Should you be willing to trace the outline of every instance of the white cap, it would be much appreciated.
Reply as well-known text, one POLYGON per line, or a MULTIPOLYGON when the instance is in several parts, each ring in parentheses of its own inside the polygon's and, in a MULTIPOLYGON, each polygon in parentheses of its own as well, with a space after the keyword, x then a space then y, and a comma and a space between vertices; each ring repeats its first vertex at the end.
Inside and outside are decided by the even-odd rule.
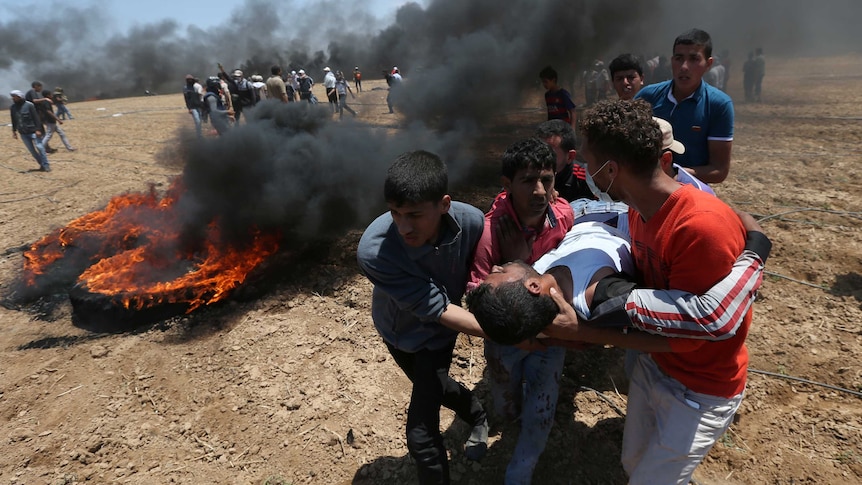
POLYGON ((324 67, 323 71, 326 72, 330 72, 331 70, 328 66, 326 67, 324 67))
POLYGON ((305 74, 305 71, 301 69, 297 72, 300 74, 305 74))
POLYGON ((680 142, 674 139, 672 125, 667 121, 657 117, 652 117, 658 124, 662 133, 662 150, 669 150, 678 154, 682 154, 686 151, 684 145, 680 142))

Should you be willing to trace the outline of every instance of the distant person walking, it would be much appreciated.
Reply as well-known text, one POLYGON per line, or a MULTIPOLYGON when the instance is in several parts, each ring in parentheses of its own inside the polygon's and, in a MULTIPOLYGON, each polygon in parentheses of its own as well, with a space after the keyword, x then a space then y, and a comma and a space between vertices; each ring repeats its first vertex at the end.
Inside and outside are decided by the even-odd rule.
POLYGON ((273 65, 271 68, 271 75, 266 82, 266 91, 269 99, 275 99, 285 103, 290 102, 286 89, 286 85, 281 76, 282 72, 281 66, 273 65))
POLYGON ((267 92, 266 85, 261 75, 256 74, 252 75, 250 79, 254 94, 255 100, 255 104, 267 98, 267 92))
POLYGON ((336 75, 336 82, 335 87, 338 104, 339 119, 341 119, 345 110, 351 113, 355 118, 357 112, 347 105, 347 97, 348 93, 355 98, 355 96, 351 89, 342 72, 338 71, 336 75))
POLYGON ((14 139, 18 139, 18 133, 21 133, 21 139, 25 146, 39 165, 42 172, 50 172, 51 170, 44 147, 41 140, 42 133, 42 122, 34 105, 30 102, 24 99, 24 93, 19 90, 14 90, 9 93, 13 103, 10 110, 12 125, 12 135, 14 139))
POLYGON ((743 65, 743 82, 746 102, 754 102, 754 89, 755 71, 756 69, 754 56, 754 52, 748 52, 748 58, 743 65))
POLYGON ((229 129, 231 125, 230 123, 233 119, 234 111, 226 106, 222 100, 223 90, 221 80, 214 76, 207 79, 206 84, 206 93, 203 99, 205 112, 208 114, 212 124, 220 136, 225 134, 229 129))
MULTIPOLYGON (((68 151, 74 151, 76 150, 70 143, 64 131, 60 126, 64 122, 58 119, 49 105, 42 111, 43 119, 46 129, 44 137, 42 141, 43 145, 47 145, 55 132, 59 135, 63 144, 68 151)), ((52 93, 48 90, 44 90, 42 93, 43 97, 47 98, 52 96, 52 93)))
MULTIPOLYGON (((391 72, 387 76, 387 82, 389 86, 389 91, 386 99, 390 114, 394 112, 394 102, 392 98, 393 92, 397 93, 401 88, 403 80, 398 67, 393 67, 391 72)), ((396 97, 398 96, 396 93, 396 97)))
POLYGON ((52 98, 55 105, 57 109, 56 116, 60 119, 74 119, 74 118, 69 111, 66 105, 68 99, 64 93, 63 87, 56 87, 53 94, 52 98))
POLYGON ((202 138, 202 117, 201 113, 203 106, 202 95, 203 97, 203 88, 197 81, 193 75, 189 74, 185 78, 185 84, 183 89, 183 93, 186 106, 194 121, 196 134, 198 138, 202 138))
POLYGON ((335 86, 336 84, 336 76, 327 65, 323 70, 326 73, 324 79, 323 83, 331 111, 334 114, 338 109, 338 100, 335 86))
MULTIPOLYGON (((42 124, 40 131, 44 136, 45 130, 44 124, 45 120, 44 112, 48 111, 53 111, 53 105, 52 100, 43 96, 43 85, 39 80, 31 82, 31 88, 24 96, 25 100, 33 104, 37 110, 42 124)), ((42 143, 46 153, 53 153, 57 151, 56 149, 52 149, 48 144, 43 141, 42 143)))
POLYGON ((301 69, 298 73, 299 95, 301 101, 305 101, 309 103, 314 103, 313 99, 312 88, 314 81, 311 77, 307 75, 305 71, 301 69))
POLYGON ((753 88, 754 92, 754 98, 755 102, 762 102, 761 94, 762 82, 765 75, 765 60, 762 48, 757 48, 755 52, 754 65, 754 84, 753 88))
POLYGON ((358 67, 358 66, 354 68, 353 72, 353 76, 356 92, 361 92, 362 90, 362 85, 361 83, 362 75, 358 67))

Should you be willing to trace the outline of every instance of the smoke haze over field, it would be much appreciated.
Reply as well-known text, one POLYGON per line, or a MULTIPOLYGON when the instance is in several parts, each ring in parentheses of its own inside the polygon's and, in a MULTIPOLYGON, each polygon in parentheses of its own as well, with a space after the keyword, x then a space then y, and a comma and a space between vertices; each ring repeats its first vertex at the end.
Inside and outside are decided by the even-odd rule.
MULTIPOLYGON (((433 0, 424 5, 409 3, 397 10, 395 22, 388 26, 358 5, 328 0, 301 7, 292 1, 249 0, 232 8, 225 3, 225 23, 206 29, 190 26, 184 29, 175 19, 135 26, 122 34, 108 34, 104 26, 112 23, 97 7, 78 8, 62 4, 43 4, 37 22, 32 15, 36 8, 5 9, 0 29, 0 86, 5 97, 10 89, 24 89, 36 78, 50 88, 61 84, 73 99, 142 95, 145 89, 159 93, 179 92, 183 76, 190 72, 200 77, 215 73, 216 62, 266 75, 272 63, 318 72, 325 64, 346 71, 359 64, 368 79, 397 64, 420 93, 411 99, 409 115, 447 117, 454 111, 485 111, 506 100, 526 81, 535 81, 538 70, 551 63, 561 71, 577 70, 594 57, 609 58, 626 51, 650 55, 669 53, 674 36, 694 26, 711 32, 717 52, 728 48, 733 59, 742 60, 748 50, 760 45, 768 55, 821 55, 852 51, 862 44, 862 31, 853 25, 862 13, 862 3, 852 0, 834 0, 819 3, 802 0, 732 0, 721 2, 702 0, 648 0, 637 2, 598 0, 517 0, 503 4, 489 0, 433 0)), ((212 1, 201 8, 217 8, 212 1)))

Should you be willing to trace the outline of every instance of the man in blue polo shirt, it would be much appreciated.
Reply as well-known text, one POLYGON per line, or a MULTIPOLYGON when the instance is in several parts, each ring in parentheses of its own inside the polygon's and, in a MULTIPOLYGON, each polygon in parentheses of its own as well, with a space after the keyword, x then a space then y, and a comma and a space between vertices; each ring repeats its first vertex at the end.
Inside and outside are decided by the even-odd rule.
POLYGON ((729 173, 733 135, 734 110, 730 96, 701 80, 713 63, 711 38, 707 32, 697 29, 693 29, 676 37, 673 47, 672 67, 673 75, 671 80, 643 87, 636 96, 649 102, 653 107, 654 115, 671 123, 675 138, 686 147, 684 154, 674 154, 674 161, 703 182, 714 184, 724 181, 729 173))

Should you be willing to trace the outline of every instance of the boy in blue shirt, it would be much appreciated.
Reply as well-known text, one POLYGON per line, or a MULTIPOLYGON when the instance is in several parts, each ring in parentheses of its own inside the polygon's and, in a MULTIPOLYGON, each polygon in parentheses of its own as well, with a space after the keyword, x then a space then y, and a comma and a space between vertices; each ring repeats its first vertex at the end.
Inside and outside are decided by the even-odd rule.
POLYGON ((557 72, 550 66, 546 66, 539 74, 542 84, 546 90, 545 97, 548 115, 548 120, 560 119, 574 127, 576 124, 576 114, 575 110, 576 106, 572 100, 569 92, 558 85, 558 77, 557 72))
POLYGON ((417 466, 419 484, 449 484, 447 455, 440 429, 439 411, 441 404, 452 410, 473 428, 465 449, 465 457, 474 460, 480 459, 487 449, 488 425, 484 409, 473 393, 448 375, 457 335, 461 331, 477 335, 483 335, 472 315, 460 306, 467 285, 469 267, 484 227, 484 216, 480 210, 467 204, 453 201, 447 193, 448 178, 445 164, 434 154, 424 151, 403 153, 389 169, 384 186, 384 195, 390 210, 371 223, 361 237, 357 250, 357 259, 362 270, 374 285, 372 300, 372 318, 392 357, 413 384, 407 419, 407 447, 417 466))

